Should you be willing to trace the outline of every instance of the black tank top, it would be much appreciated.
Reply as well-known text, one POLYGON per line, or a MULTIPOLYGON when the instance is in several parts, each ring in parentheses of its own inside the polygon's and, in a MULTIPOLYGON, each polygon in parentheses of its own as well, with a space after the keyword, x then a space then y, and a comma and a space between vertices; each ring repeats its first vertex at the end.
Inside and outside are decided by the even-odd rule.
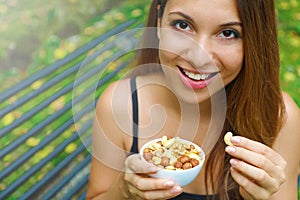
MULTIPOLYGON (((138 144, 138 126, 139 118, 138 113, 139 115, 138 108, 138 99, 136 83, 136 77, 132 77, 130 80, 131 91, 132 97, 133 120, 133 142, 131 147, 130 154, 134 154, 139 153, 138 144)), ((193 194, 182 192, 184 193, 182 193, 176 197, 169 200, 219 200, 219 199, 218 195, 203 195, 193 194)), ((241 198, 231 198, 230 196, 235 196, 229 194, 229 198, 231 200, 238 200, 241 198)))

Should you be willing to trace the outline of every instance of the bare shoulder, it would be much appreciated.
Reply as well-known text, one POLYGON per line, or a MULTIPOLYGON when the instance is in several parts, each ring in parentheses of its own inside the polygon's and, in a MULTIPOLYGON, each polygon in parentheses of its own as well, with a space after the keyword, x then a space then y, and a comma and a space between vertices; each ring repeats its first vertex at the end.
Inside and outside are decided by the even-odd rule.
POLYGON ((92 139, 92 153, 93 157, 91 167, 89 181, 89 185, 87 195, 88 199, 92 199, 94 196, 105 193, 123 168, 127 154, 124 148, 124 137, 123 137, 125 130, 121 123, 123 119, 118 118, 118 116, 122 116, 128 109, 127 103, 130 92, 130 84, 128 78, 111 83, 103 92, 97 102, 93 126, 92 139), (121 121, 119 124, 118 120, 121 121))
POLYGON ((280 153, 286 160, 288 162, 288 166, 295 168, 292 170, 298 170, 298 166, 300 158, 300 125, 299 127, 300 119, 300 111, 297 105, 294 101, 288 94, 284 93, 283 92, 283 96, 285 107, 285 119, 282 128, 279 133, 278 137, 277 137, 274 145, 274 149, 280 153))
POLYGON ((285 120, 277 138, 276 139, 273 148, 276 151, 285 159, 287 163, 286 174, 286 181, 281 187, 280 191, 274 195, 274 199, 297 199, 297 181, 299 165, 300 157, 300 125, 299 127, 300 119, 300 111, 297 105, 289 95, 283 92, 283 96, 285 107, 285 120))
POLYGON ((129 79, 125 79, 123 80, 119 80, 110 84, 103 92, 100 97, 97 103, 96 110, 96 118, 100 118, 103 122, 108 123, 116 123, 115 119, 120 115, 122 115, 128 111, 128 107, 130 99, 130 86, 129 79))
POLYGON ((283 97, 285 106, 285 110, 286 114, 284 123, 282 129, 281 134, 285 135, 288 138, 295 139, 299 139, 296 141, 299 141, 299 146, 300 144, 300 125, 299 127, 300 119, 300 110, 296 103, 294 101, 288 94, 284 93, 283 92, 283 97))
POLYGON ((120 103, 124 104, 125 97, 128 101, 128 99, 130 92, 130 86, 129 79, 123 79, 125 80, 120 80, 110 83, 107 87, 103 92, 100 97, 97 103, 96 111, 99 112, 101 112, 96 114, 100 114, 102 111, 102 109, 111 109, 112 107, 118 105, 115 103, 120 103))
POLYGON ((296 103, 295 102, 287 93, 283 93, 283 97, 287 113, 288 114, 292 115, 295 117, 298 116, 299 118, 300 114, 300 110, 296 103), (294 113, 296 115, 293 115, 294 113))
MULTIPOLYGON (((123 150, 124 136, 130 133, 131 126, 129 126, 131 118, 129 112, 131 111, 130 106, 131 99, 130 84, 130 79, 125 79, 123 80, 119 80, 110 84, 103 92, 100 97, 97 103, 96 107, 94 123, 93 128, 93 139, 94 147, 97 148, 97 146, 111 144, 111 148, 114 146, 118 147, 118 148, 123 150)), ((101 151, 95 151, 98 149, 94 149, 95 152, 103 152, 101 151)))
POLYGON ((283 96, 285 107, 285 119, 281 130, 275 142, 274 147, 281 155, 283 155, 288 162, 292 162, 298 165, 298 164, 300 157, 300 125, 299 127, 300 119, 300 111, 297 105, 294 101, 288 94, 284 93, 283 92, 283 96))

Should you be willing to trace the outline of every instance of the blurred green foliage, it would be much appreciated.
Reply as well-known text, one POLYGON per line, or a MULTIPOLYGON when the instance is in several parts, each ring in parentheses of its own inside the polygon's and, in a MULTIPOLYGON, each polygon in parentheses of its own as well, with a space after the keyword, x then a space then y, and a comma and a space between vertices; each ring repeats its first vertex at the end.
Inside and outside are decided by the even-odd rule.
POLYGON ((300 22, 300 2, 297 0, 275 0, 277 8, 278 14, 278 31, 280 48, 281 62, 281 83, 282 89, 292 96, 296 102, 300 107, 300 22))

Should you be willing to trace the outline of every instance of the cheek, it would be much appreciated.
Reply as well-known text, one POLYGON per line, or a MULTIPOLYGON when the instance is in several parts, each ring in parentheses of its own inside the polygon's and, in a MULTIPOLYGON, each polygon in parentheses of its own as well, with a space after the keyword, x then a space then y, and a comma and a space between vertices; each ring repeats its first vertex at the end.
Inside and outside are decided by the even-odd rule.
POLYGON ((177 69, 176 62, 177 56, 169 51, 159 50, 159 57, 162 69, 162 72, 163 70, 165 76, 169 79, 171 79, 177 76, 177 69))
POLYGON ((193 42, 191 38, 183 34, 173 30, 161 28, 159 31, 160 38, 159 43, 159 49, 165 51, 170 52, 171 54, 178 55, 176 56, 182 55, 191 47, 192 43, 193 42))
POLYGON ((221 57, 221 61, 225 70, 235 74, 239 73, 242 67, 244 59, 244 52, 242 47, 236 47, 238 48, 233 48, 229 50, 221 51, 223 52, 219 54, 221 57))
POLYGON ((160 63, 165 66, 171 65, 170 64, 171 60, 174 58, 173 54, 169 53, 171 52, 165 51, 160 49, 159 51, 159 55, 160 63))

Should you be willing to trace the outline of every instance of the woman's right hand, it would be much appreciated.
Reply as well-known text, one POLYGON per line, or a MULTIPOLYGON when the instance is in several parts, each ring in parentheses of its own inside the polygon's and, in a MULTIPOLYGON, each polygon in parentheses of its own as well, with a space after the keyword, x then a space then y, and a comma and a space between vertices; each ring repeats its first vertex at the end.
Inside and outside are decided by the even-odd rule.
POLYGON ((151 178, 149 175, 157 172, 158 168, 151 164, 146 162, 142 161, 139 154, 135 154, 128 157, 125 162, 125 171, 124 178, 127 189, 127 193, 126 198, 129 199, 147 199, 151 200, 164 199, 169 199, 174 197, 178 195, 182 192, 182 188, 174 183, 174 181, 166 179, 151 178))

